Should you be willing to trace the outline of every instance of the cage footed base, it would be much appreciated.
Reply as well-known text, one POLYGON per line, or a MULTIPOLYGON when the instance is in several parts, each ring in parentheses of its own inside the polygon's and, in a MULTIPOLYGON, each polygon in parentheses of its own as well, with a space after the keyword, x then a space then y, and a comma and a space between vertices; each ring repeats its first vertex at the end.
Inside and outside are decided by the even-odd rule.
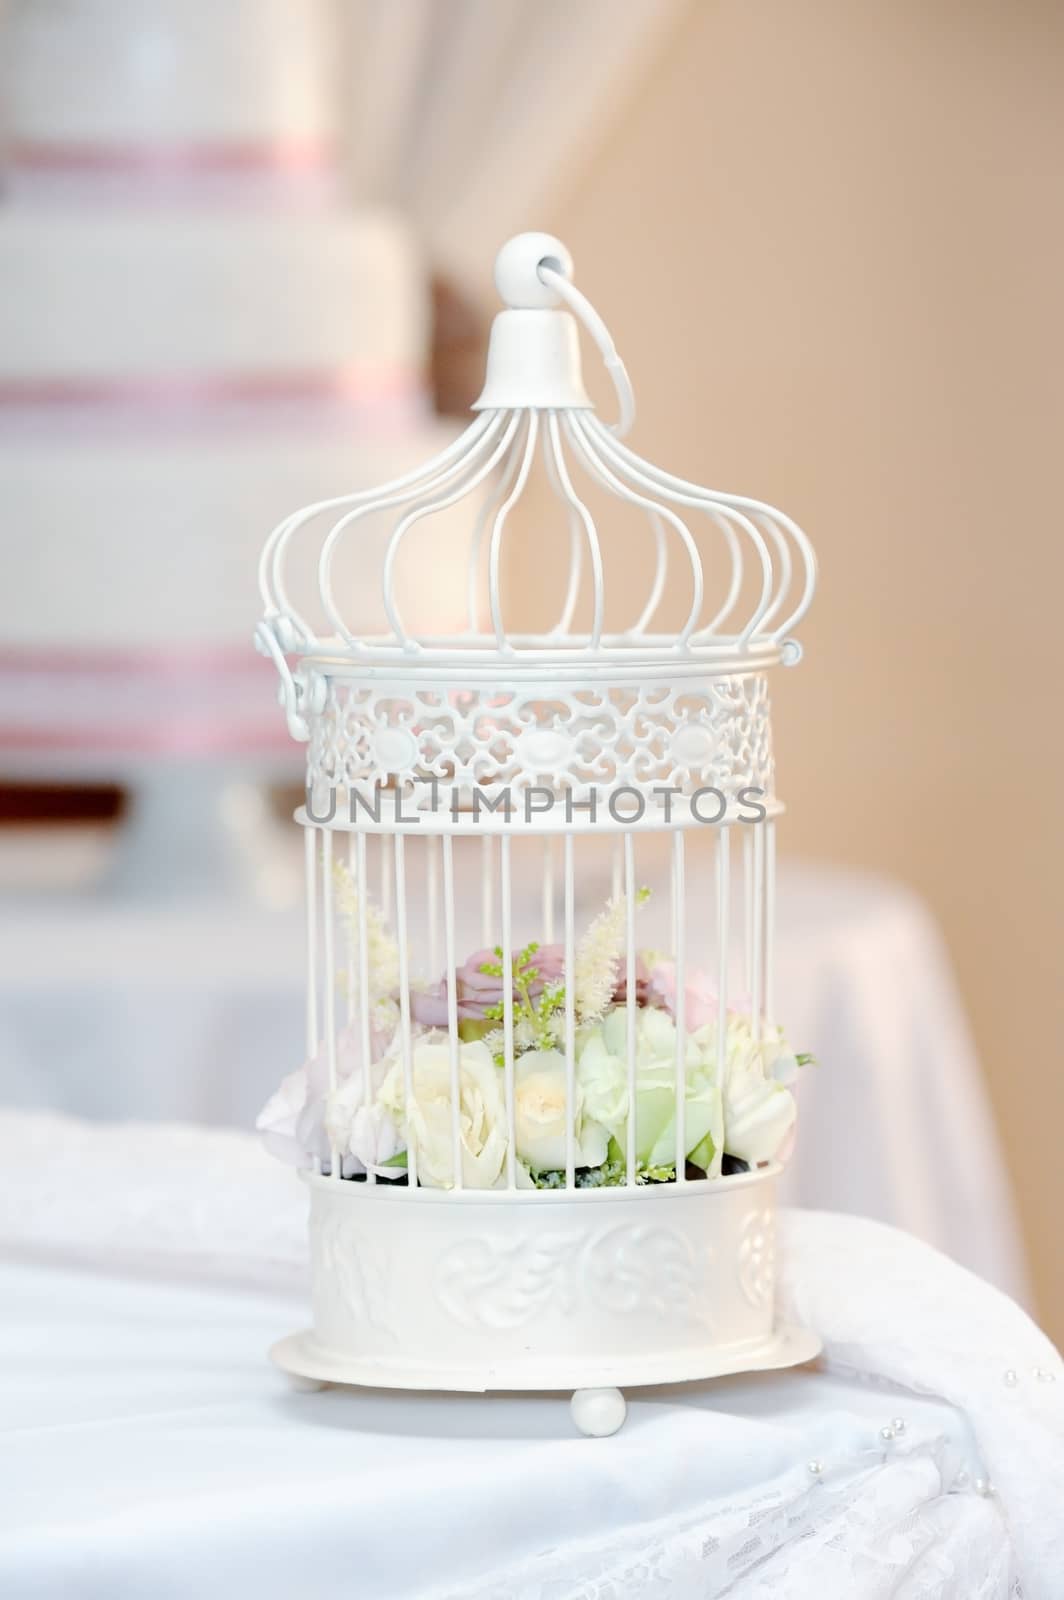
POLYGON ((821 1351, 822 1341, 811 1330, 779 1322, 768 1337, 741 1350, 706 1350, 702 1359, 678 1362, 675 1356, 645 1357, 637 1365, 612 1372, 602 1367, 563 1363, 535 1374, 511 1372, 503 1365, 479 1373, 470 1369, 428 1368, 339 1357, 321 1348, 310 1329, 283 1339, 270 1349, 271 1358, 297 1392, 310 1392, 328 1387, 447 1391, 464 1393, 572 1391, 571 1415, 579 1432, 596 1438, 617 1432, 624 1422, 627 1408, 622 1389, 680 1382, 691 1382, 738 1374, 785 1369, 813 1360, 821 1351))

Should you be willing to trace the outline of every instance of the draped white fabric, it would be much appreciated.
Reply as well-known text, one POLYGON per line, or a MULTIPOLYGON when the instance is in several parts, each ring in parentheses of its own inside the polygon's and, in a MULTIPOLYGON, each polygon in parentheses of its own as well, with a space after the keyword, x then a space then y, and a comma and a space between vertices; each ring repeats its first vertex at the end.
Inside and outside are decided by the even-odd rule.
POLYGON ((353 190, 356 201, 397 203, 408 209, 426 237, 433 261, 475 287, 485 280, 499 245, 508 235, 536 225, 537 209, 557 180, 576 165, 609 116, 616 115, 688 0, 477 0, 344 0, 349 68, 343 127, 350 147, 353 190))
POLYGON ((562 1397, 413 1397, 352 1391, 288 1396, 262 1354, 273 1337, 306 1322, 302 1187, 243 1134, 165 1126, 100 1127, 40 1114, 0 1115, 0 1290, 8 1313, 0 1340, 0 1593, 43 1599, 154 1594, 165 1600, 298 1596, 333 1585, 410 1600, 654 1600, 661 1595, 799 1600, 854 1594, 865 1600, 1010 1600, 1056 1600, 1064 1558, 1058 1487, 1064 1470, 1064 1365, 1024 1313, 1004 1296, 903 1233, 859 1219, 801 1211, 783 1215, 782 1312, 814 1323, 826 1342, 820 1368, 631 1393, 628 1424, 614 1440, 576 1439, 562 1397), (905 1426, 886 1441, 879 1430, 900 1417, 905 1426))

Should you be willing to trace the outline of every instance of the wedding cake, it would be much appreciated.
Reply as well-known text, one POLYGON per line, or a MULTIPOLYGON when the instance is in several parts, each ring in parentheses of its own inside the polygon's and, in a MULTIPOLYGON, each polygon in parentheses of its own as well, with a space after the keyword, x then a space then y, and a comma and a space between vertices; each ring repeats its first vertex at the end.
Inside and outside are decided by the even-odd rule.
MULTIPOLYGON (((164 749, 187 755, 282 748, 260 686, 265 664, 249 648, 256 612, 246 579, 267 528, 292 505, 404 473, 452 435, 432 414, 424 381, 429 333, 427 273, 407 226, 393 214, 354 211, 343 204, 336 122, 338 37, 326 0, 16 0, 3 15, 5 181, 0 213, 0 510, 7 532, 6 581, 0 596, 0 742, 11 759, 110 759, 164 749)), ((463 596, 441 552, 414 599, 424 621, 449 626, 463 596)), ((360 572, 388 529, 368 524, 345 574, 358 610, 360 572)))

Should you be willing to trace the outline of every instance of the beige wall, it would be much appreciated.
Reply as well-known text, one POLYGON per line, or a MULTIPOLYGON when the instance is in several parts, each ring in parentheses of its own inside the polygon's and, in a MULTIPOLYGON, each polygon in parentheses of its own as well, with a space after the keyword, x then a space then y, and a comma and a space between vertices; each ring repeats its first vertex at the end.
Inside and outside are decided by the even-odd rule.
MULTIPOLYGON (((1064 3, 1004 0, 697 0, 642 92, 549 215, 536 221, 567 239, 635 377, 640 410, 635 447, 702 481, 775 499, 813 534, 822 563, 822 592, 803 630, 807 661, 777 688, 779 764, 792 851, 880 868, 919 887, 943 923, 970 1010, 1023 1209, 1045 1321, 1064 1338, 1060 1229, 1064 1222, 1064 1029, 1061 943, 1064 903, 1057 793, 1061 783, 1060 616, 1064 603, 1064 519, 1056 487, 1064 437, 1064 3)), ((543 590, 539 545, 520 582, 543 590)))

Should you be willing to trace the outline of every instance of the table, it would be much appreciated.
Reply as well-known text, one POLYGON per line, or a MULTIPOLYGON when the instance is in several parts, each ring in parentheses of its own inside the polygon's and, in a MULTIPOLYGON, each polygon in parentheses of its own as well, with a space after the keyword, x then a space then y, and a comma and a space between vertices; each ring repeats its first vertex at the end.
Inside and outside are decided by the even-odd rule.
MULTIPOLYGON (((999 1140, 954 981, 938 930, 920 900, 904 888, 869 875, 784 860, 779 872, 778 1013, 797 1048, 811 1050, 821 1064, 803 1074, 800 1089, 800 1134, 785 1182, 785 1197, 796 1203, 845 1210, 891 1222, 923 1237, 1023 1301, 1028 1295, 1024 1257, 999 1140)), ((157 904, 59 894, 16 901, 0 923, 0 1104, 49 1107, 102 1118, 143 1117, 248 1126, 280 1078, 302 1059, 302 933, 298 912, 229 902, 157 904)), ((480 942, 473 925, 458 932, 463 950, 480 942)), ((653 943, 651 902, 646 940, 653 943)))
POLYGON ((780 1313, 818 1328, 825 1356, 810 1369, 629 1392, 629 1421, 615 1438, 591 1441, 573 1434, 566 1396, 418 1396, 349 1390, 294 1394, 264 1360, 269 1342, 307 1320, 302 1187, 242 1133, 151 1125, 112 1128, 33 1114, 0 1115, 0 1296, 7 1310, 0 1340, 0 1592, 25 1600, 227 1600, 234 1594, 284 1600, 336 1588, 408 1600, 636 1600, 726 1594, 734 1600, 809 1600, 844 1594, 862 1600, 1008 1600, 1019 1577, 1027 1600, 1056 1600, 1064 1550, 1058 1486, 1064 1470, 1064 1362, 1012 1301, 916 1240, 876 1222, 808 1211, 782 1214, 780 1313))

